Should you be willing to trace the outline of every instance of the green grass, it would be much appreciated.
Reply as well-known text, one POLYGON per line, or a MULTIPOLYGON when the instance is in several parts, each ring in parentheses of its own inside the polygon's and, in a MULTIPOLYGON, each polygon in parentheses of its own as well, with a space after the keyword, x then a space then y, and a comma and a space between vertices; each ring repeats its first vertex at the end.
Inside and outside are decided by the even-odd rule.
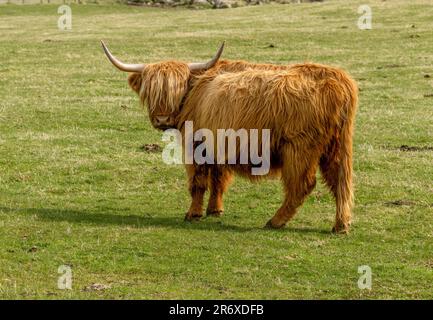
POLYGON ((322 4, 271 5, 223 10, 156 9, 112 5, 73 5, 73 30, 65 32, 57 30, 57 5, 0 5, 0 298, 111 298, 118 299, 189 298, 340 299, 433 298, 433 151, 433 98, 423 96, 433 93, 433 21, 429 1, 327 1, 322 4), (220 219, 210 218, 193 224, 182 221, 190 201, 183 167, 163 164, 160 153, 147 153, 139 148, 146 143, 162 144, 160 133, 152 129, 146 113, 139 106, 137 98, 127 86, 126 75, 115 70, 104 57, 98 41, 105 39, 115 55, 132 62, 151 62, 169 59, 196 61, 209 58, 223 39, 227 41, 226 58, 277 63, 312 61, 339 66, 349 71, 357 80, 361 89, 355 141, 356 204, 352 231, 347 237, 330 234, 336 206, 321 183, 285 229, 276 231, 261 229, 280 205, 282 189, 278 181, 268 181, 254 185, 238 177, 225 198, 226 215, 220 219), (373 11, 373 30, 357 30, 358 5, 369 3, 373 11), (73 273, 73 290, 57 290, 57 270, 60 265, 70 265, 73 273), (359 265, 369 265, 373 272, 372 290, 358 290, 359 265), (94 282, 109 286, 104 290, 84 290, 94 282), (401 152, 400 145, 419 147, 416 151, 401 152))

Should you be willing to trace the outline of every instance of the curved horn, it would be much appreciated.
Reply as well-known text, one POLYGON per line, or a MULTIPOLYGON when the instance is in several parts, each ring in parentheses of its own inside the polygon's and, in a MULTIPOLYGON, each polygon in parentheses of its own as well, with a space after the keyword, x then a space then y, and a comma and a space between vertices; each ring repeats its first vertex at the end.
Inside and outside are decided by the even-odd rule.
POLYGON ((217 52, 213 58, 209 61, 205 63, 189 63, 188 65, 191 71, 206 70, 214 66, 219 59, 223 51, 225 43, 225 41, 223 41, 217 52))
POLYGON ((104 51, 106 55, 112 64, 120 70, 122 71, 129 72, 133 72, 140 73, 144 70, 145 66, 145 64, 130 64, 124 63, 119 60, 114 56, 111 53, 102 40, 101 39, 101 43, 104 51))

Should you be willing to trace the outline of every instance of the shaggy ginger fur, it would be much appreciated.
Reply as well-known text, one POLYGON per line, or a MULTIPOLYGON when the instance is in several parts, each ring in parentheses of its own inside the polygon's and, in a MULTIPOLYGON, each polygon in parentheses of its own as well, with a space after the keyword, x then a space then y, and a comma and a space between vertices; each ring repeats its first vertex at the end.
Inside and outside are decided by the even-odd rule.
MULTIPOLYGON (((271 171, 269 176, 280 175, 285 188, 285 198, 281 207, 267 225, 274 228, 281 228, 293 217, 297 209, 311 192, 316 184, 316 171, 319 166, 324 180, 336 199, 336 219, 333 232, 347 232, 351 221, 351 210, 353 199, 352 176, 352 137, 358 94, 356 83, 343 70, 318 64, 300 64, 288 66, 256 65, 240 61, 230 62, 220 61, 212 69, 200 74, 191 74, 185 63, 169 62, 150 65, 140 74, 132 74, 129 78, 130 85, 140 96, 142 103, 147 102, 151 119, 156 114, 170 114, 177 117, 177 127, 183 131, 184 121, 193 121, 194 129, 207 128, 213 131, 216 138, 216 129, 271 129, 271 171)), ((223 212, 222 197, 228 186, 234 172, 258 180, 261 176, 251 176, 251 165, 200 165, 186 165, 192 202, 185 219, 190 220, 201 217, 204 193, 210 186, 210 197, 206 214, 219 215, 223 212)))
MULTIPOLYGON (((155 114, 177 113, 181 101, 186 92, 191 74, 187 64, 168 61, 168 62, 148 64, 142 74, 133 73, 129 76, 128 81, 131 88, 139 94, 141 102, 148 105, 148 109, 151 117, 155 114), (168 95, 166 90, 170 90, 168 95)), ((250 69, 261 70, 284 70, 291 67, 286 65, 263 64, 251 63, 240 60, 220 60, 209 70, 204 72, 209 75, 230 72, 238 72, 250 69)), ((204 73, 202 72, 194 72, 194 77, 204 73)))

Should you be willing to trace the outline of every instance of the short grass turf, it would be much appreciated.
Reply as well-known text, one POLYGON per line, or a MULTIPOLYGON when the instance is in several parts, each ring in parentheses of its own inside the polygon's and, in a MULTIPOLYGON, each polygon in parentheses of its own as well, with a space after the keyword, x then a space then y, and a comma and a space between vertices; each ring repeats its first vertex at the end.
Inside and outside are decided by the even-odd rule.
POLYGON ((394 299, 433 299, 433 140, 433 22, 431 1, 401 1, 326 1, 320 4, 270 5, 222 10, 165 9, 133 7, 122 5, 72 5, 72 31, 58 31, 58 5, 0 5, 0 298, 21 299, 45 298, 128 299, 257 298, 262 299, 394 299), (222 40, 228 41, 223 57, 281 64, 311 61, 339 66, 349 71, 358 82, 361 90, 354 145, 356 200, 352 232, 347 237, 330 234, 336 205, 323 184, 319 185, 284 230, 266 230, 262 227, 280 205, 282 189, 279 181, 266 181, 255 185, 238 177, 226 196, 224 216, 219 219, 209 218, 197 223, 182 222, 190 201, 183 167, 163 164, 160 153, 145 152, 143 144, 163 144, 160 132, 152 129, 145 110, 140 109, 137 97, 127 86, 126 75, 115 70, 104 57, 98 41, 104 38, 116 55, 130 62, 153 62, 169 59, 200 61, 210 58, 222 40), (362 31, 357 28, 358 7, 369 3, 373 13, 372 30, 362 31), (57 284, 60 265, 70 266, 72 271, 72 290, 59 290, 57 284), (367 265, 372 269, 372 290, 358 289, 358 266, 367 265))

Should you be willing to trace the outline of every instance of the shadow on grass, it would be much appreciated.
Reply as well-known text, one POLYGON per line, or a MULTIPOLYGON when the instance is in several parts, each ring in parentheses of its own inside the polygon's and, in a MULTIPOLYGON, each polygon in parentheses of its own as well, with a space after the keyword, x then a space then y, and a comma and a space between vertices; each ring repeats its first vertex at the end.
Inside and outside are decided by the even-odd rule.
POLYGON ((226 231, 245 232, 261 230, 272 232, 282 232, 286 231, 300 233, 312 233, 329 234, 330 232, 322 229, 306 228, 293 228, 289 227, 277 230, 251 227, 246 227, 224 224, 219 218, 204 218, 200 221, 188 222, 183 221, 183 217, 154 217, 150 215, 145 216, 131 215, 125 215, 110 213, 100 213, 88 211, 66 210, 58 209, 36 208, 12 208, 0 207, 0 211, 8 213, 14 213, 34 215, 43 220, 76 223, 86 223, 100 225, 125 225, 139 228, 148 227, 160 227, 180 229, 209 230, 218 231, 216 230, 226 231))

